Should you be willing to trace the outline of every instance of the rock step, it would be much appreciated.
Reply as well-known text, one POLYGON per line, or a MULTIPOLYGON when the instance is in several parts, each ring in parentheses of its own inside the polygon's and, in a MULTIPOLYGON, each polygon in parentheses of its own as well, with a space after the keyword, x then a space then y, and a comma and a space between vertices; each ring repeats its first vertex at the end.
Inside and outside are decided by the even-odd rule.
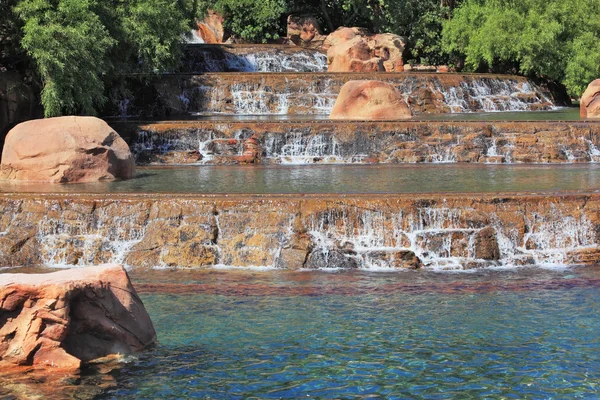
POLYGON ((598 264, 600 260, 598 237, 600 230, 600 194, 578 193, 547 195, 490 194, 348 195, 220 195, 55 195, 0 194, 0 208, 3 217, 0 221, 0 261, 3 266, 40 265, 82 266, 97 263, 121 261, 132 267, 202 268, 219 264, 239 267, 260 266, 291 269, 306 268, 406 268, 457 269, 550 264, 598 264))
POLYGON ((178 121, 155 123, 111 123, 116 131, 127 137, 138 164, 232 164, 245 161, 242 157, 251 146, 253 156, 250 162, 273 163, 408 163, 431 162, 516 163, 533 163, 600 162, 600 122, 584 121, 495 122, 477 121, 422 121, 372 122, 323 120, 318 122, 310 121, 178 121))
POLYGON ((316 114, 329 115, 339 92, 344 83, 351 80, 380 80, 394 85, 402 94, 414 114, 490 111, 534 111, 551 109, 554 104, 552 95, 549 91, 523 77, 503 75, 468 74, 400 73, 209 73, 205 74, 174 74, 161 76, 150 86, 131 88, 133 97, 114 101, 112 115, 176 116, 197 113, 218 113, 234 115, 292 115, 297 114, 312 115, 316 114))

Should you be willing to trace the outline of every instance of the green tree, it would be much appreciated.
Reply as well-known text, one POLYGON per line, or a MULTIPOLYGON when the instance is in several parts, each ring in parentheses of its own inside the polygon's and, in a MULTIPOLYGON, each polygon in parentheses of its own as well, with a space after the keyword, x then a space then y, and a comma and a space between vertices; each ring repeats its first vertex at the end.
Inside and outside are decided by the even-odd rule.
POLYGON ((285 0, 181 0, 182 7, 186 10, 186 15, 193 16, 193 19, 202 20, 205 16, 208 10, 213 10, 218 12, 225 17, 224 24, 224 28, 235 36, 250 42, 265 42, 270 39, 278 39, 281 33, 284 33, 284 22, 282 18, 287 13, 287 8, 285 0))
POLYGON ((466 0, 454 13, 453 19, 445 22, 443 32, 443 48, 448 52, 453 52, 463 56, 467 70, 488 70, 498 72, 512 72, 513 69, 526 75, 563 82, 572 96, 579 96, 590 80, 600 75, 600 48, 598 44, 600 37, 600 22, 597 17, 600 11, 600 0, 522 0, 466 0))
POLYGON ((33 62, 36 74, 39 78, 42 89, 41 99, 46 116, 76 113, 93 114, 106 102, 106 83, 114 80, 122 74, 156 72, 166 68, 177 60, 182 35, 188 30, 188 25, 176 3, 166 0, 20 0, 13 9, 23 23, 21 44, 33 62))

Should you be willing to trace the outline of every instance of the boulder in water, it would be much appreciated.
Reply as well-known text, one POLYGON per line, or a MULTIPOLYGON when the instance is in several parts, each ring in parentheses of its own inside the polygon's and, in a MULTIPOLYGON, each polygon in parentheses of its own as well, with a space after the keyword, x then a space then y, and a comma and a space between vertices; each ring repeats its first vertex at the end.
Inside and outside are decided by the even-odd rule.
POLYGON ((583 94, 580 101, 580 118, 600 118, 600 79, 597 79, 590 83, 586 90, 583 94))
POLYGON ((403 37, 392 34, 372 34, 361 28, 340 28, 329 35, 325 41, 323 48, 327 50, 328 64, 328 72, 400 72, 404 70, 402 55, 405 49, 406 41, 403 37))
POLYGON ((75 182, 87 182, 120 178, 132 178, 135 173, 134 159, 126 142, 103 120, 93 117, 68 116, 55 118, 32 120, 19 124, 9 132, 5 140, 0 171, 0 178, 14 180, 39 181, 60 183, 75 182))
POLYGON ((330 115, 330 119, 356 119, 363 120, 386 119, 404 119, 411 118, 412 114, 410 109, 404 100, 400 92, 393 86, 387 83, 379 81, 348 81, 342 88, 340 92, 330 115))
POLYGON ((149 316, 131 284, 125 269, 118 265, 106 265, 67 270, 45 274, 0 274, 0 364, 75 369, 80 367, 81 363, 116 354, 126 354, 139 351, 154 343, 156 339, 156 334, 149 316))

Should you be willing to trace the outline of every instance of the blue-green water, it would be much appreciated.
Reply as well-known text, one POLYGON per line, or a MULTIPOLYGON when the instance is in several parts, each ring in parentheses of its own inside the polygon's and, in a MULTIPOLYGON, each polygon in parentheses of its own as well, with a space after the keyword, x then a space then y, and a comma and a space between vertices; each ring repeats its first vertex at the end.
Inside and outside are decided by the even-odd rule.
POLYGON ((46 183, 14 182, 0 181, 0 193, 14 192, 97 193, 152 193, 239 194, 252 193, 256 194, 351 193, 373 194, 380 193, 416 193, 455 192, 477 193, 486 192, 546 192, 579 190, 588 191, 600 189, 600 164, 543 165, 539 164, 514 165, 454 164, 413 164, 403 165, 389 164, 385 165, 319 165, 271 166, 204 166, 161 168, 138 168, 136 178, 130 180, 58 185, 46 183))
POLYGON ((270 275, 267 285, 250 276, 232 279, 224 275, 204 279, 202 288, 179 284, 175 290, 142 291, 142 298, 155 323, 160 343, 153 349, 138 356, 113 374, 117 383, 99 398, 363 398, 374 396, 389 398, 598 398, 600 394, 600 292, 597 284, 587 284, 567 270, 544 278, 535 284, 515 271, 496 277, 446 274, 441 278, 396 274, 390 275, 366 274, 358 276, 307 272, 296 277, 296 283, 270 275), (411 285, 401 284, 406 279, 411 285))

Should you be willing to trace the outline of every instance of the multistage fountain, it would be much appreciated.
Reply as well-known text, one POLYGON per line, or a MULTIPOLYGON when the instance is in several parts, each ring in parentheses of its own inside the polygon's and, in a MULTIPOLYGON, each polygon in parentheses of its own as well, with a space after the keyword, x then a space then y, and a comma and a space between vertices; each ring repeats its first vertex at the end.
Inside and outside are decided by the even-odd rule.
MULTIPOLYGON (((111 124, 128 139, 143 175, 120 193, 119 186, 74 186, 61 195, 36 185, 4 185, 1 201, 0 254, 4 265, 43 264, 57 266, 83 265, 100 262, 119 262, 134 267, 199 267, 222 266, 288 268, 406 268, 461 269, 558 264, 594 264, 600 261, 598 245, 600 202, 592 166, 600 157, 600 124, 583 121, 468 121, 465 114, 457 120, 433 115, 501 111, 528 111, 533 118, 547 119, 557 104, 549 90, 523 77, 474 74, 396 73, 325 73, 325 56, 317 51, 283 46, 193 46, 187 49, 183 70, 162 76, 151 85, 153 98, 135 91, 120 108, 124 115, 111 119, 111 124), (378 79, 394 84, 403 94, 416 117, 407 121, 333 121, 326 119, 342 83, 356 79, 378 79), (304 164, 374 164, 391 164, 382 174, 417 176, 412 181, 348 190, 334 181, 324 191, 322 182, 349 171, 333 166, 316 180, 292 194, 271 187, 268 164, 294 164, 289 179, 303 175, 304 164), (236 189, 206 187, 202 195, 180 184, 171 196, 151 181, 155 166, 182 166, 160 172, 166 183, 193 171, 213 183, 216 169, 205 164, 231 165, 219 167, 244 173, 222 175, 236 184, 236 189), (480 163, 475 184, 442 186, 448 194, 434 194, 431 185, 419 184, 418 176, 439 173, 413 166, 409 174, 406 163, 452 163, 451 170, 460 171, 466 163, 480 163), (529 175, 527 167, 492 171, 487 164, 517 164, 541 163, 556 165, 529 175), (551 172, 571 163, 582 163, 582 170, 561 170, 564 176, 579 176, 576 187, 567 177, 554 181, 551 172), (549 184, 529 191, 527 180, 538 179, 549 184), (495 185, 503 173, 505 182, 495 185), (245 156, 250 145, 253 156, 245 156), (93 194, 108 190, 115 194, 93 194), (242 167, 240 163, 261 164, 242 167)), ((355 182, 373 174, 374 167, 366 165, 350 172, 355 182)))
POLYGON ((245 397, 272 398, 385 396, 416 397, 595 397, 598 366, 597 316, 600 251, 600 124, 575 118, 570 110, 554 110, 557 103, 548 90, 522 77, 417 73, 371 74, 331 74, 324 72, 324 56, 314 51, 283 46, 196 46, 187 50, 185 70, 166 75, 115 105, 123 115, 108 119, 113 127, 127 138, 137 160, 137 177, 132 180, 59 185, 0 182, 0 266, 31 272, 30 265, 68 268, 108 262, 125 264, 156 327, 159 343, 147 352, 114 363, 93 365, 78 376, 1 371, 0 396, 46 398, 60 391, 82 397, 132 398, 245 397), (405 121, 331 121, 327 117, 341 84, 349 79, 379 79, 394 83, 403 93, 416 117, 405 121))

